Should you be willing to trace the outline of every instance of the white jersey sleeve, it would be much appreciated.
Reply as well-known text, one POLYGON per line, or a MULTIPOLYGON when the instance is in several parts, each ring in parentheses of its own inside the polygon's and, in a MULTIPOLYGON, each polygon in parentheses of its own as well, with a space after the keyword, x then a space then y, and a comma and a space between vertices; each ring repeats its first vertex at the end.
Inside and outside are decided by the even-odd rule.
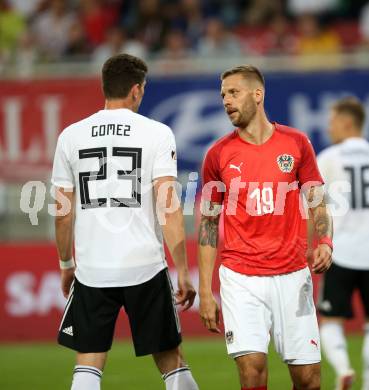
POLYGON ((326 195, 330 200, 330 195, 329 188, 333 181, 339 179, 336 174, 337 168, 335 168, 336 161, 336 157, 334 152, 330 149, 328 150, 326 149, 320 153, 317 157, 317 162, 319 170, 325 182, 325 187, 326 195))
POLYGON ((58 187, 67 188, 71 188, 75 187, 73 172, 68 157, 67 150, 65 142, 65 138, 62 133, 59 137, 56 148, 54 159, 53 168, 51 181, 54 186, 58 187))
POLYGON ((319 170, 327 185, 337 180, 343 180, 342 175, 342 164, 339 153, 339 149, 335 147, 329 147, 321 152, 317 157, 317 161, 319 170))
POLYGON ((158 143, 156 153, 153 164, 153 171, 152 178, 153 180, 160 177, 168 176, 177 177, 177 168, 176 145, 174 135, 170 128, 164 125, 160 140, 158 143))
POLYGON ((319 169, 320 172, 324 179, 326 179, 326 177, 329 177, 329 158, 328 154, 323 151, 317 157, 317 161, 319 169))

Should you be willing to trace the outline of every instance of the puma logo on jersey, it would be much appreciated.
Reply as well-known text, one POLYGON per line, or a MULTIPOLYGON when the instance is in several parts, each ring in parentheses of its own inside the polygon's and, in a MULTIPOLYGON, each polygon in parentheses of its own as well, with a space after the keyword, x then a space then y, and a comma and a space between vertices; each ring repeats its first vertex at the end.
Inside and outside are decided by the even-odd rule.
POLYGON ((241 168, 243 164, 243 162, 241 162, 239 166, 233 165, 235 164, 230 164, 229 168, 232 169, 236 169, 241 175, 241 168))

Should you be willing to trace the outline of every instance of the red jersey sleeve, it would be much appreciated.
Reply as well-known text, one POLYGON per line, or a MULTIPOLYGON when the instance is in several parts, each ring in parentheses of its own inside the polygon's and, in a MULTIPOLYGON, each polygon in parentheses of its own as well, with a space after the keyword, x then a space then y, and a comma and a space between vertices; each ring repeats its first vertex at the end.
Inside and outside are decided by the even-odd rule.
POLYGON ((219 153, 217 153, 215 148, 211 148, 207 153, 204 160, 202 168, 202 181, 203 191, 202 195, 204 200, 210 201, 218 203, 222 203, 225 189, 224 183, 223 185, 220 174, 219 157, 219 153))
POLYGON ((311 143, 309 139, 305 135, 301 137, 302 141, 301 148, 301 163, 298 169, 298 178, 300 186, 301 186, 309 182, 316 182, 313 184, 324 184, 324 182, 319 171, 315 154, 314 150, 311 143))

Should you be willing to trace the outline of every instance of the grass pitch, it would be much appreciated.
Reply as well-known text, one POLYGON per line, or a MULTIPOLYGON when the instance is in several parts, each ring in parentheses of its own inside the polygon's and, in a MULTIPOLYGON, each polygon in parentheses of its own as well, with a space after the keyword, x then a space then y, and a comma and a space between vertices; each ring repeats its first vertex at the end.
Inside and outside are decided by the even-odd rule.
MULTIPOLYGON (((74 364, 74 352, 54 344, 13 344, 0 346, 0 365, 1 369, 0 390, 66 390, 70 389, 72 371, 74 364)), ((185 339, 183 346, 185 357, 192 370, 201 390, 239 390, 238 378, 235 365, 231 359, 226 356, 225 346, 222 339, 215 337, 206 339, 185 339)), ((103 378, 102 386, 103 390, 164 390, 164 385, 150 357, 136 358, 130 342, 115 342, 109 355, 103 378)), ((278 356, 271 347, 269 358, 269 379, 268 388, 274 390, 291 390, 292 387, 287 368, 280 360, 278 356)), ((361 390, 361 356, 362 336, 349 336, 349 349, 353 367, 356 371, 358 378, 352 390, 361 390)), ((322 371, 322 390, 334 390, 334 375, 330 367, 323 360, 322 371)))

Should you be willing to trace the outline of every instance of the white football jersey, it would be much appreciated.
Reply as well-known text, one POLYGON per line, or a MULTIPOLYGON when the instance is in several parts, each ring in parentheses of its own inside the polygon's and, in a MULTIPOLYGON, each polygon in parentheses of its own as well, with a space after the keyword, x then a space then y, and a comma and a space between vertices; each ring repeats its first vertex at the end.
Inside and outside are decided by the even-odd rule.
POLYGON ((334 241, 333 261, 340 266, 355 269, 369 269, 369 142, 363 138, 352 137, 339 144, 331 146, 320 153, 318 157, 318 163, 320 171, 325 181, 331 211, 334 223, 334 241))
POLYGON ((140 284, 150 279, 167 266, 164 253, 162 231, 157 219, 152 184, 154 179, 165 176, 177 177, 176 148, 174 136, 169 127, 126 109, 101 110, 89 117, 67 127, 59 136, 55 154, 51 181, 55 187, 74 188, 76 193, 76 209, 74 233, 75 239, 76 276, 81 283, 94 287, 114 287, 140 284))

